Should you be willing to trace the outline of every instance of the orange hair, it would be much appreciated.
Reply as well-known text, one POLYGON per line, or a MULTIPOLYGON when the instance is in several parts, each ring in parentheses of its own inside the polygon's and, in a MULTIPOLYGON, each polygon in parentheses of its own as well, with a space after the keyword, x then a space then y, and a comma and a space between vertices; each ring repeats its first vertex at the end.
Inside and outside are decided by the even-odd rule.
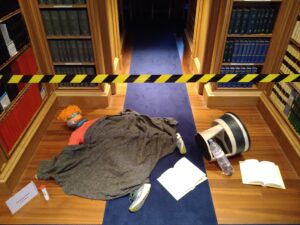
POLYGON ((81 114, 82 111, 81 110, 77 105, 70 105, 68 106, 64 109, 62 111, 58 116, 57 119, 64 120, 62 121, 67 121, 67 120, 72 114, 77 112, 81 114))

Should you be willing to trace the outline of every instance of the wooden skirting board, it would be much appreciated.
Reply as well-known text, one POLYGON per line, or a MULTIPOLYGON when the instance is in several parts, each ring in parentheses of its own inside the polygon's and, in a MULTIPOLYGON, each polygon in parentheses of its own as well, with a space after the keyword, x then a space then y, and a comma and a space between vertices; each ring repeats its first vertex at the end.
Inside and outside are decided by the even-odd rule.
POLYGON ((58 107, 66 107, 67 105, 74 104, 78 105, 79 107, 92 108, 104 108, 108 106, 109 106, 110 99, 111 95, 111 86, 107 84, 106 84, 103 91, 99 90, 76 90, 72 89, 68 90, 56 90, 55 93, 57 97, 58 107))
POLYGON ((49 122, 52 120, 57 108, 57 104, 56 97, 53 92, 48 98, 38 113, 36 117, 31 124, 26 133, 21 140, 8 161, 4 168, 1 172, 0 177, 0 194, 10 194, 13 190, 17 184, 23 172, 31 158, 43 134, 47 127, 49 122))
POLYGON ((300 141, 291 130, 291 129, 286 122, 281 116, 278 112, 274 106, 268 99, 265 94, 262 94, 258 102, 257 107, 263 117, 268 124, 273 133, 277 138, 278 141, 285 153, 285 154, 293 166, 299 177, 300 175, 300 141))
POLYGON ((235 91, 233 88, 232 91, 227 90, 221 91, 223 90, 219 90, 213 91, 211 86, 210 83, 209 83, 204 86, 204 93, 203 93, 205 101, 208 107, 226 107, 237 106, 235 107, 244 106, 256 106, 258 101, 261 94, 261 91, 257 90, 241 91, 235 91))

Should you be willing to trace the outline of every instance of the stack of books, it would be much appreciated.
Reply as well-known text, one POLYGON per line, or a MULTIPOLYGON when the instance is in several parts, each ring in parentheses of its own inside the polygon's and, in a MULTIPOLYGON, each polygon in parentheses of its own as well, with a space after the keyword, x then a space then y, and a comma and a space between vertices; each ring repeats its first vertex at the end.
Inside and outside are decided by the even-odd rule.
POLYGON ((285 55, 283 60, 283 64, 281 66, 281 71, 284 73, 289 74, 293 73, 297 74, 300 73, 300 51, 295 45, 291 44, 289 44, 285 55))

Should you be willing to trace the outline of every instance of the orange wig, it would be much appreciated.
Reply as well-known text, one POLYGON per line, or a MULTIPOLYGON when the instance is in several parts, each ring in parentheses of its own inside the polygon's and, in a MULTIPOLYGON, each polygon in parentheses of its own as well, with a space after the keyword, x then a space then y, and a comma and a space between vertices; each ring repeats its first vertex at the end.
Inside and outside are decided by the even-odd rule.
POLYGON ((77 105, 70 105, 68 106, 64 109, 62 111, 58 116, 57 119, 64 120, 62 121, 67 121, 70 116, 75 113, 77 113, 81 114, 82 111, 81 110, 77 105))

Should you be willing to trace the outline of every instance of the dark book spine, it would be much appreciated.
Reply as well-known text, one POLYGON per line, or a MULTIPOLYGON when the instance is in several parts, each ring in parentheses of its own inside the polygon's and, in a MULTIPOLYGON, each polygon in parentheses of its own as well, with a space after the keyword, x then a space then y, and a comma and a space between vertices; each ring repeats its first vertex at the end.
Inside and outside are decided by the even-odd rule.
POLYGON ((233 49, 232 58, 232 62, 237 62, 237 56, 239 48, 239 40, 235 39, 233 39, 233 49))
POLYGON ((234 47, 234 42, 231 38, 228 42, 229 44, 228 54, 228 58, 227 62, 232 62, 232 59, 234 47))
POLYGON ((259 20, 257 26, 257 33, 262 33, 262 27, 264 20, 265 8, 261 8, 259 12, 259 20))
POLYGON ((84 0, 74 0, 74 4, 85 4, 87 2, 84 0))
POLYGON ((73 4, 73 0, 63 0, 63 4, 70 5, 72 5, 73 4))
POLYGON ((80 35, 79 22, 77 10, 68 10, 68 21, 70 29, 71 36, 72 35, 80 35))
POLYGON ((250 10, 248 9, 243 9, 243 11, 242 15, 243 15, 240 29, 240 33, 243 34, 247 33, 247 26, 249 18, 249 14, 250 10))
POLYGON ((92 42, 90 41, 86 42, 88 43, 88 47, 89 59, 90 62, 94 61, 94 57, 93 52, 92 42))
POLYGON ((58 11, 56 10, 51 10, 50 12, 49 10, 50 14, 51 22, 53 27, 54 35, 62 35, 61 24, 58 11))
POLYGON ((59 54, 57 41, 53 40, 54 41, 49 41, 50 51, 51 51, 52 59, 55 62, 59 62, 60 59, 59 54))
POLYGON ((59 13, 59 20, 61 24, 61 27, 62 35, 69 35, 72 33, 70 33, 68 24, 67 11, 65 10, 60 10, 59 13))
POLYGON ((261 33, 267 33, 267 30, 268 22, 270 18, 270 8, 266 8, 265 10, 264 17, 261 30, 261 33))
POLYGON ((235 21, 234 26, 233 33, 236 34, 240 33, 240 29, 242 16, 242 9, 237 9, 236 18, 236 23, 235 21))
POLYGON ((232 11, 230 22, 228 32, 230 34, 232 34, 234 30, 234 27, 236 20, 237 9, 234 8, 232 11))
POLYGON ((39 0, 39 2, 38 0, 39 4, 47 4, 47 0, 39 0))
POLYGON ((85 61, 84 56, 84 49, 83 42, 85 41, 79 40, 77 42, 78 49, 79 59, 82 63, 83 62, 85 61))
POLYGON ((88 18, 87 11, 85 10, 79 10, 78 13, 79 23, 80 31, 81 35, 89 35, 90 33, 88 18))
POLYGON ((275 19, 275 13, 276 13, 274 8, 269 8, 269 15, 268 22, 266 26, 266 33, 270 33, 272 32, 276 17, 275 19))
POLYGON ((71 57, 73 62, 79 62, 78 52, 78 48, 77 47, 76 42, 75 40, 71 40, 70 42, 71 50, 71 57))
POLYGON ((251 8, 250 10, 249 19, 247 25, 247 33, 250 34, 254 33, 254 27, 257 15, 257 10, 255 8, 251 8))
POLYGON ((223 62, 228 62, 228 55, 229 51, 228 53, 229 47, 229 42, 226 42, 224 53, 223 60, 223 62))
POLYGON ((41 12, 43 20, 44 27, 47 35, 54 35, 54 31, 50 15, 50 11, 46 10, 42 10, 41 12))

